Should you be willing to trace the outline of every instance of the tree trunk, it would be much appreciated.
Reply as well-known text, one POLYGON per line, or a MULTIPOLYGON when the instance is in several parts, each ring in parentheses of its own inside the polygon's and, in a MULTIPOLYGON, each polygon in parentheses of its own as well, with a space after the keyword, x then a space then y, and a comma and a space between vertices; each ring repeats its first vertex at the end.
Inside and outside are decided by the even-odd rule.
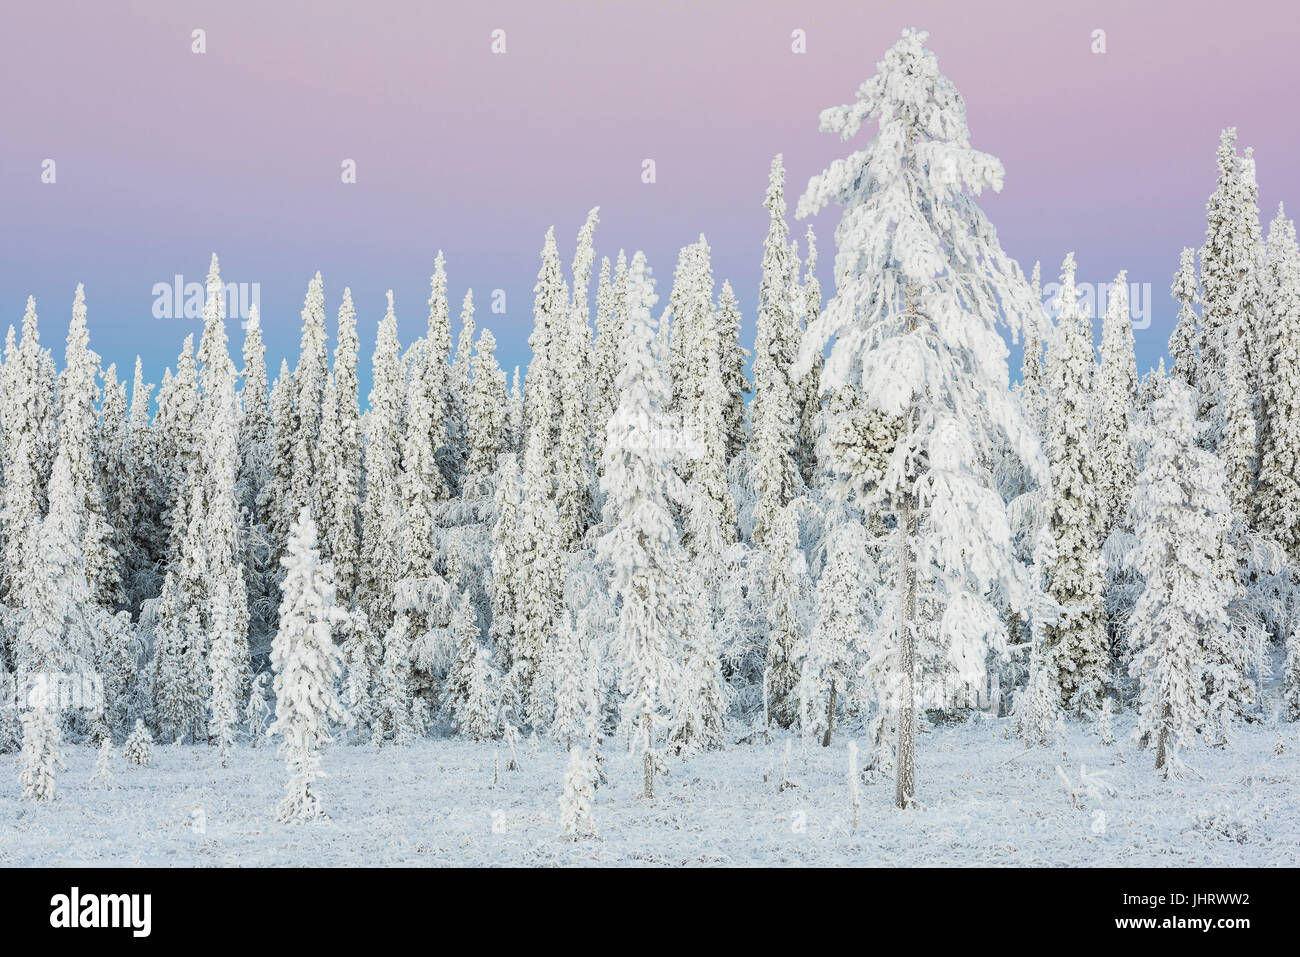
MULTIPOLYGON (((899 551, 897 628, 900 677, 896 759, 896 807, 904 809, 912 806, 915 795, 916 656, 914 627, 916 618, 917 586, 914 542, 917 530, 914 463, 909 463, 901 479, 903 486, 898 492, 898 519, 899 551)), ((911 281, 906 288, 905 330, 909 333, 917 328, 919 321, 919 286, 911 281)), ((904 425, 898 440, 905 443, 905 454, 913 455, 912 434, 916 422, 915 397, 904 418, 904 425)), ((908 154, 914 141, 913 130, 909 125, 907 139, 908 154)))
POLYGON ((642 719, 645 734, 643 764, 644 796, 647 800, 653 798, 654 759, 653 752, 654 730, 652 714, 647 710, 643 712, 642 719))
POLYGON ((1171 715, 1171 707, 1167 701, 1162 712, 1163 720, 1158 734, 1156 752, 1155 769, 1160 770, 1165 767, 1167 755, 1167 742, 1169 731, 1169 719, 1171 715))
POLYGON ((911 808, 915 795, 915 726, 916 722, 915 661, 916 572, 913 555, 912 540, 915 534, 915 517, 910 490, 905 492, 899 514, 898 530, 900 537, 897 623, 900 677, 897 710, 896 788, 895 803, 899 809, 911 808))
POLYGON ((836 687, 833 681, 831 684, 828 709, 827 714, 827 727, 822 740, 822 746, 825 748, 830 746, 832 738, 833 721, 834 717, 836 700, 836 687))

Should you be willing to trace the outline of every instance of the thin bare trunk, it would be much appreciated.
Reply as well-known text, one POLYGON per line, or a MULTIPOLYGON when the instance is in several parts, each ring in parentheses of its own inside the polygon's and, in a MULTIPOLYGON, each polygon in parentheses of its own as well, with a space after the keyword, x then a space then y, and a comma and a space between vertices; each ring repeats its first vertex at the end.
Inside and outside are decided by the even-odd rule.
POLYGON ((1171 715, 1171 706, 1166 702, 1162 714, 1162 721, 1157 740, 1155 767, 1156 771, 1165 767, 1167 756, 1167 743, 1169 731, 1169 719, 1171 715))
POLYGON ((911 807, 915 796, 915 648, 916 574, 913 556, 912 539, 915 533, 915 517, 910 494, 904 495, 904 503, 899 511, 900 556, 897 621, 900 676, 896 760, 896 806, 901 809, 911 807))
POLYGON ((653 788, 654 768, 653 746, 654 736, 654 731, 651 712, 645 710, 642 719, 645 731, 643 765, 644 791, 644 797, 651 800, 654 796, 653 788))
POLYGON ((822 747, 829 747, 831 743, 836 700, 836 686, 832 681, 830 689, 829 703, 827 713, 827 727, 822 740, 822 747))
MULTIPOLYGON (((903 487, 898 491, 898 597, 897 622, 900 677, 896 759, 896 807, 906 809, 913 805, 915 794, 916 657, 915 632, 917 593, 917 574, 914 543, 917 532, 916 505, 913 468, 910 462, 902 478, 903 487)), ((907 284, 905 327, 909 333, 916 329, 919 321, 919 288, 915 282, 907 284)), ((912 431, 916 426, 915 398, 905 417, 899 440, 906 443, 905 454, 912 455, 912 431)), ((909 127, 908 144, 909 152, 914 138, 909 127)))

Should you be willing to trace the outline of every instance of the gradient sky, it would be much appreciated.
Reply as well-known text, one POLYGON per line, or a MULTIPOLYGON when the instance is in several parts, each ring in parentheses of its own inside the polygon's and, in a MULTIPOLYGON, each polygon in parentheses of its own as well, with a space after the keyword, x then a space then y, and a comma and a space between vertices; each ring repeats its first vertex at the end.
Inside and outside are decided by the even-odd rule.
MULTIPOLYGON (((0 31, 7 41, 0 74, 0 324, 19 323, 27 294, 37 296, 44 343, 60 357, 75 283, 86 283, 92 347, 126 373, 138 351, 155 383, 198 320, 152 318, 153 285, 178 273, 200 282, 215 250, 226 281, 259 282, 269 362, 296 355, 302 295, 314 271, 323 272, 331 326, 344 285, 352 287, 367 359, 388 288, 394 289, 403 344, 423 330, 433 255, 446 251, 453 316, 468 285, 474 287, 481 321, 497 335, 503 366, 525 361, 539 249, 552 223, 567 267, 586 210, 601 205, 597 256, 643 247, 659 279, 662 304, 679 248, 704 232, 712 246, 715 277, 733 281, 750 336, 767 215, 761 205, 771 155, 785 153, 790 208, 810 176, 854 147, 816 130, 820 109, 846 102, 905 25, 921 27, 967 101, 973 144, 1005 162, 1006 189, 982 201, 1010 254, 1054 276, 1066 251, 1076 251, 1080 281, 1105 282, 1121 268, 1154 289, 1154 325, 1136 335, 1143 370, 1163 352, 1175 312, 1167 291, 1182 246, 1201 244, 1219 129, 1236 124, 1242 146, 1255 146, 1265 223, 1282 198, 1300 204, 1294 98, 1300 89, 1300 26, 1289 2, 1190 0, 1058 3, 1011 0, 924 2, 744 0, 627 2, 488 0, 470 3, 213 0, 46 0, 4 6, 0 31), (493 28, 506 30, 508 53, 494 56, 488 46, 493 28), (507 291, 506 315, 486 314, 495 287, 507 291), (358 183, 340 183, 343 158, 357 161, 358 183), (794 28, 807 31, 807 54, 789 49, 794 28), (1092 30, 1106 30, 1107 53, 1090 52, 1092 30), (57 162, 57 184, 39 181, 46 157, 57 162), (193 29, 206 30, 207 53, 190 52, 193 29), (657 161, 657 183, 639 179, 644 158, 657 161)), ((824 287, 830 292, 834 208, 817 217, 824 287)))

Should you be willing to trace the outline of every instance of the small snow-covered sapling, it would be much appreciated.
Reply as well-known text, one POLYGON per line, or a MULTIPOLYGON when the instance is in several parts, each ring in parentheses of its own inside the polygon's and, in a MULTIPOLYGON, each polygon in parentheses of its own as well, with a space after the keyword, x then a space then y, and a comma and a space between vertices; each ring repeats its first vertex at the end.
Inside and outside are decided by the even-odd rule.
POLYGON ((129 763, 142 767, 148 767, 151 763, 153 756, 153 738, 141 719, 137 719, 134 730, 125 743, 123 754, 129 763))

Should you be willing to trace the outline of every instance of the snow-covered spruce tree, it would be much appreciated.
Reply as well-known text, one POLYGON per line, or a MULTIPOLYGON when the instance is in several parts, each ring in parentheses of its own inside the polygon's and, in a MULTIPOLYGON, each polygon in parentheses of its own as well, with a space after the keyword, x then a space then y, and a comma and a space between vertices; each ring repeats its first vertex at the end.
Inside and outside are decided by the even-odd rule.
POLYGON ((938 633, 951 662, 967 685, 982 684, 987 656, 1004 648, 1006 634, 990 594, 996 588, 1014 601, 1023 593, 1022 572, 1013 562, 1006 511, 982 463, 995 444, 1003 441, 1042 482, 1046 467, 1033 433, 1024 424, 1009 389, 1008 351, 996 328, 1002 318, 1015 330, 1034 304, 1019 268, 1000 250, 994 230, 968 194, 1002 186, 1003 170, 997 159, 970 149, 963 100, 924 45, 926 34, 908 29, 860 89, 856 103, 823 111, 820 128, 849 138, 871 117, 879 121, 879 133, 867 147, 812 179, 798 209, 802 217, 836 200, 846 208, 837 230, 836 295, 805 335, 798 367, 808 367, 832 337, 836 338, 821 381, 825 392, 852 385, 873 409, 899 422, 898 439, 889 452, 878 491, 895 522, 893 580, 897 598, 895 621, 898 690, 891 694, 898 728, 896 805, 909 808, 915 799, 914 739, 919 697, 917 664, 918 592, 932 590, 941 616, 938 633))
POLYGON ((162 490, 157 459, 158 437, 151 425, 151 395, 155 385, 144 382, 141 358, 137 354, 130 402, 128 452, 125 475, 121 487, 125 506, 129 511, 125 524, 130 536, 123 560, 123 581, 131 613, 136 615, 144 599, 157 594, 162 576, 158 566, 165 554, 166 536, 162 490))
POLYGON ((581 742, 587 719, 586 682, 587 649, 570 613, 566 610, 557 621, 555 652, 553 656, 555 699, 555 713, 550 729, 551 737, 567 750, 572 749, 576 740, 581 742))
POLYGON ((757 494, 752 541, 762 543, 781 510, 798 494, 798 472, 795 457, 798 438, 799 404, 790 372, 798 345, 798 331, 793 310, 797 300, 790 284, 798 263, 792 261, 785 218, 784 169, 781 154, 774 157, 764 204, 770 213, 770 225, 764 248, 754 355, 754 397, 751 405, 754 485, 757 494))
POLYGON ((0 509, 0 525, 4 538, 4 554, 3 569, 6 603, 12 606, 19 605, 25 577, 24 570, 33 567, 24 551, 32 540, 32 531, 39 528, 41 520, 41 491, 38 487, 37 464, 34 452, 38 438, 29 432, 16 430, 8 435, 4 450, 5 464, 3 473, 4 481, 0 494, 3 498, 3 505, 0 509))
POLYGON ((1300 250, 1297 246, 1295 227, 1281 206, 1270 228, 1268 242, 1268 273, 1266 309, 1270 320, 1273 345, 1263 383, 1261 461, 1256 499, 1257 509, 1255 518, 1260 528, 1284 546, 1293 564, 1300 562, 1300 250))
POLYGON ((103 384, 98 426, 94 445, 95 483, 102 494, 105 522, 109 532, 109 542, 113 555, 111 568, 107 573, 107 579, 117 583, 115 591, 116 607, 129 605, 124 578, 128 557, 133 551, 131 520, 134 504, 131 498, 130 480, 132 448, 126 383, 117 378, 116 365, 112 363, 101 373, 103 384))
POLYGON ((1077 298, 1074 259, 1071 253, 1064 261, 1056 332, 1047 352, 1047 418, 1046 449, 1051 471, 1051 498, 1048 529, 1057 546, 1046 570, 1048 595, 1062 608, 1056 621, 1044 627, 1044 651, 1050 654, 1059 679, 1062 705, 1091 714, 1099 705, 1111 662, 1102 600, 1103 580, 1099 547, 1106 514, 1102 504, 1095 444, 1088 428, 1095 365, 1089 316, 1077 298))
MULTIPOLYGON (((615 379, 621 360, 620 348, 622 340, 622 313, 616 308, 615 291, 608 257, 602 257, 597 283, 596 302, 596 330, 590 398, 593 422, 593 442, 598 447, 604 426, 616 405, 615 379)), ((626 271, 625 259, 621 270, 626 271)))
POLYGON ((453 494, 447 477, 458 470, 459 455, 449 447, 450 332, 444 260, 439 252, 431 284, 430 311, 426 335, 408 350, 406 396, 400 453, 400 512, 396 517, 399 534, 399 571, 393 594, 393 608, 402 614, 410 629, 403 640, 407 648, 407 669, 412 693, 411 732, 423 733, 441 685, 447 619, 451 611, 451 586, 442 573, 452 556, 443 557, 439 515, 453 494))
POLYGON ((414 739, 415 729, 412 713, 410 619, 402 612, 395 614, 382 641, 382 658, 375 672, 374 687, 371 692, 372 724, 370 741, 377 749, 387 741, 400 745, 409 744, 414 739))
POLYGON ((266 696, 268 679, 270 675, 266 672, 261 672, 250 681, 250 691, 244 710, 244 715, 250 748, 258 748, 266 734, 267 719, 270 714, 270 708, 266 696))
POLYGON ((82 504, 72 479, 68 456, 60 448, 49 486, 50 512, 42 522, 32 526, 24 553, 28 561, 21 586, 15 654, 18 687, 30 689, 23 718, 23 769, 20 777, 24 799, 53 800, 55 774, 62 763, 61 750, 62 733, 58 683, 85 678, 93 666, 93 639, 87 615, 92 598, 82 554, 82 504))
POLYGON ((666 411, 672 397, 662 347, 651 311, 657 299, 643 252, 636 252, 629 268, 627 291, 628 327, 623 366, 617 380, 621 401, 607 428, 601 488, 605 494, 604 523, 608 530, 599 540, 598 553, 613 566, 612 591, 619 601, 617 641, 622 667, 620 687, 624 695, 620 727, 633 755, 642 754, 645 797, 652 798, 660 734, 675 687, 674 641, 682 620, 679 534, 670 508, 685 495, 676 468, 676 440, 666 411))
POLYGON ((1283 677, 1282 703, 1289 721, 1300 721, 1300 628, 1294 628, 1286 638, 1283 677))
POLYGON ((1026 686, 1017 693, 1015 714, 1017 735, 1029 745, 1046 747, 1055 744, 1061 716, 1059 696, 1059 679, 1054 663, 1054 653, 1052 649, 1043 647, 1042 642, 1036 642, 1030 652, 1029 678, 1026 686))
POLYGON ((331 545, 333 539, 335 488, 334 479, 341 461, 337 389, 333 374, 327 373, 321 405, 321 428, 318 446, 315 453, 320 471, 312 489, 313 499, 313 514, 317 516, 319 541, 322 558, 333 560, 331 545))
POLYGON ((160 394, 156 422, 159 444, 159 465, 163 473, 167 542, 165 562, 169 572, 176 564, 189 529, 188 515, 194 488, 194 477, 199 471, 199 449, 201 445, 200 414, 197 365, 195 361, 193 335, 186 337, 178 360, 175 374, 169 379, 165 376, 160 394))
POLYGON ((1195 250, 1185 247, 1180 254, 1180 261, 1171 286, 1171 295, 1179 305, 1175 328, 1168 345, 1170 359, 1173 363, 1173 375, 1194 389, 1198 389, 1198 364, 1197 345, 1199 334, 1199 318, 1195 306, 1200 300, 1195 267, 1195 250))
POLYGON ((345 673, 343 696, 350 719, 350 725, 363 736, 371 734, 376 726, 375 713, 378 675, 384 655, 382 636, 371 627, 366 612, 354 604, 342 625, 341 645, 344 653, 345 673))
POLYGON ((542 439, 530 434, 524 457, 522 500, 518 520, 517 571, 518 593, 510 654, 510 690, 522 708, 522 717, 535 729, 549 727, 553 705, 551 659, 558 620, 562 613, 565 566, 557 513, 548 491, 548 477, 541 451, 542 439))
MULTIPOLYGON (((1171 374, 1166 368, 1163 355, 1158 361, 1157 366, 1147 371, 1143 376, 1139 385, 1138 412, 1145 412, 1158 396, 1166 381, 1170 378, 1171 374)), ((1138 450, 1134 449, 1136 455, 1138 450)))
POLYGON ((1235 513, 1244 517, 1251 514, 1251 505, 1254 495, 1257 446, 1257 428, 1252 406, 1252 394, 1249 378, 1248 358, 1242 324, 1234 324, 1224 330, 1224 367, 1221 371, 1221 386, 1218 409, 1220 415, 1217 448, 1227 470, 1230 496, 1235 513))
POLYGON ((521 544, 519 525, 523 492, 516 457, 513 453, 502 453, 496 460, 496 487, 494 495, 494 518, 491 536, 491 550, 489 591, 491 600, 491 622, 489 632, 498 664, 507 674, 512 670, 521 585, 521 544))
POLYGON ((723 676, 720 653, 725 622, 725 610, 720 607, 718 582, 727 571, 720 555, 715 552, 705 552, 693 559, 686 597, 686 630, 683 636, 678 682, 667 730, 668 745, 674 754, 684 756, 720 748, 724 745, 724 721, 732 699, 732 691, 723 676))
POLYGON ((373 629, 380 634, 387 633, 393 620, 393 593, 399 573, 401 530, 400 508, 402 475, 401 468, 402 423, 405 387, 391 289, 387 294, 388 310, 380 324, 372 361, 373 379, 366 418, 367 440, 365 444, 365 496, 362 508, 362 568, 366 569, 359 579, 359 599, 373 629))
POLYGON ((275 673, 276 719, 267 733, 284 737, 282 748, 291 778, 288 793, 277 812, 278 821, 288 822, 312 819, 322 814, 319 797, 311 788, 319 776, 320 748, 331 740, 329 723, 347 720, 336 686, 342 670, 342 654, 333 639, 333 626, 343 612, 336 606, 332 565, 320 559, 310 509, 304 506, 291 532, 289 547, 284 563, 286 570, 278 631, 272 646, 271 663, 275 673))
POLYGON ((728 281, 724 281, 719 294, 716 315, 716 320, 721 350, 723 379, 726 395, 724 418, 725 422, 725 445, 728 464, 744 449, 747 440, 745 425, 745 395, 752 391, 744 370, 749 353, 740 343, 741 314, 733 289, 728 281))
POLYGON ((71 474, 69 456, 60 448, 48 489, 50 510, 43 520, 29 528, 23 584, 19 593, 15 658, 20 675, 48 675, 85 671, 92 667, 95 641, 89 613, 92 599, 82 547, 81 523, 84 515, 71 474))
POLYGON ((97 418, 96 408, 100 395, 95 380, 99 367, 99 356, 90 349, 86 320, 87 313, 83 285, 77 284, 65 354, 65 368, 60 377, 58 397, 60 446, 66 453, 75 496, 81 513, 82 549, 94 600, 111 607, 120 605, 122 598, 116 553, 113 548, 112 531, 105 518, 105 505, 95 468, 93 439, 97 418))
POLYGON ((205 328, 197 355, 203 389, 201 414, 202 442, 195 498, 202 506, 191 516, 192 530, 201 539, 194 548, 201 557, 201 574, 204 584, 201 622, 211 640, 210 680, 212 718, 210 728, 221 749, 223 764, 227 761, 249 668, 247 592, 243 574, 239 503, 235 495, 240 463, 238 439, 239 404, 235 386, 236 370, 230 356, 225 328, 225 304, 216 255, 212 256, 204 314, 205 328))
POLYGON ((1249 676, 1259 659, 1257 652, 1261 627, 1257 618, 1247 609, 1244 614, 1239 606, 1244 592, 1243 579, 1250 569, 1239 557, 1241 526, 1239 518, 1234 512, 1230 531, 1222 548, 1210 557, 1224 592, 1235 600, 1229 610, 1230 627, 1226 629, 1202 629, 1200 659, 1202 668, 1205 715, 1201 730, 1203 738, 1218 748, 1228 746, 1234 723, 1250 717, 1257 702, 1255 685, 1249 676))
POLYGON ((577 543, 594 521, 593 484, 595 471, 589 446, 590 432, 588 393, 591 375, 591 337, 587 299, 593 252, 592 241, 599 207, 591 209, 579 234, 572 269, 572 302, 560 316, 551 341, 553 378, 558 404, 558 426, 551 462, 555 485, 555 504, 562 546, 568 548, 577 543))
POLYGON ((1016 692, 1013 707, 1016 734, 1030 746, 1049 746, 1055 744, 1062 718, 1059 679, 1052 650, 1046 646, 1043 626, 1060 611, 1046 594, 1043 571, 1055 556, 1055 547, 1046 524, 1040 524, 1033 534, 1030 571, 1030 598, 1025 616, 1030 647, 1027 682, 1024 687, 1016 692))
POLYGON ((413 555, 408 549, 416 540, 409 537, 404 543, 404 563, 410 559, 421 565, 426 559, 422 533, 433 528, 432 515, 436 503, 446 501, 451 493, 444 468, 449 442, 451 371, 449 364, 451 347, 450 320, 444 257, 439 250, 431 282, 430 309, 425 336, 411 347, 407 356, 408 380, 402 450, 403 492, 404 507, 417 509, 421 528, 414 533, 421 543, 413 555))
POLYGON ((231 748, 234 744, 235 728, 239 718, 238 708, 241 698, 241 680, 247 657, 247 644, 232 620, 235 614, 234 606, 227 582, 217 581, 213 590, 210 620, 213 633, 210 655, 211 691, 211 715, 209 731, 219 750, 223 767, 228 767, 231 748))
POLYGON ((1230 515, 1223 465, 1213 454, 1196 447, 1201 424, 1196 420, 1192 394, 1180 381, 1170 381, 1142 423, 1144 454, 1132 508, 1137 545, 1127 558, 1145 582, 1129 625, 1136 649, 1129 668, 1140 684, 1138 736, 1142 744, 1155 748, 1155 767, 1169 777, 1181 768, 1180 752, 1192 742, 1205 711, 1202 699, 1202 636, 1225 635, 1229 631, 1228 606, 1234 591, 1222 578, 1217 556, 1222 553, 1230 515))
POLYGON ((542 263, 535 288, 534 313, 534 327, 528 339, 531 355, 526 377, 527 398, 524 425, 530 440, 536 439, 542 443, 540 450, 545 458, 551 454, 552 436, 559 411, 558 385, 555 369, 555 341, 561 334, 569 305, 569 292, 564 277, 552 226, 547 232, 541 257, 542 263))
POLYGON ((500 730, 498 720, 498 699, 501 678, 492 661, 491 653, 484 647, 474 607, 468 592, 463 590, 453 614, 451 625, 452 636, 456 644, 456 657, 448 673, 444 687, 443 701, 450 718, 461 734, 471 741, 482 741, 497 737, 500 730))
POLYGON ((468 289, 463 299, 460 317, 461 324, 456 346, 456 352, 449 371, 448 385, 447 462, 451 468, 451 486, 460 491, 468 452, 468 420, 471 391, 471 361, 474 350, 474 337, 476 330, 472 289, 468 289))
POLYGON ((426 357, 424 365, 418 369, 423 377, 427 400, 431 410, 431 429, 430 442, 436 451, 445 450, 448 439, 447 431, 450 413, 451 368, 449 364, 451 357, 451 338, 450 309, 447 294, 447 279, 443 252, 439 250, 435 259, 435 269, 430 281, 429 313, 421 352, 426 357))
MULTIPOLYGON (((268 563, 273 584, 278 582, 282 567, 280 563, 287 545, 289 529, 293 520, 292 508, 295 439, 294 428, 293 397, 294 387, 291 373, 286 360, 282 360, 277 377, 271 389, 268 404, 269 426, 269 477, 259 496, 259 511, 267 528, 268 538, 268 563)), ((272 589, 271 597, 278 608, 278 591, 272 589)), ((269 620, 274 623, 273 614, 269 620)))
POLYGON ((484 328, 479 335, 471 365, 473 376, 468 397, 467 420, 468 457, 465 468, 467 486, 475 482, 485 482, 491 478, 499 455, 507 451, 509 410, 505 374, 495 358, 496 340, 489 329, 484 328))
MULTIPOLYGON (((247 510, 255 522, 264 525, 265 517, 260 514, 259 501, 262 491, 270 480, 271 420, 268 406, 269 387, 264 344, 258 307, 255 303, 250 307, 241 354, 243 366, 241 373, 243 381, 240 391, 241 412, 239 438, 241 461, 238 485, 238 496, 241 507, 247 510)), ((250 604, 254 593, 250 591, 250 604)))
POLYGON ((728 480, 726 461, 725 406, 724 384, 719 373, 716 353, 710 349, 704 353, 706 359, 702 378, 703 390, 696 403, 685 438, 693 448, 686 511, 686 540, 693 555, 698 558, 707 551, 719 554, 737 541, 737 508, 728 480))
POLYGON ((335 568, 337 594, 341 605, 350 606, 356 595, 359 581, 361 468, 362 458, 360 431, 359 387, 357 373, 359 344, 356 328, 355 310, 349 288, 345 288, 339 311, 333 374, 337 423, 337 458, 327 480, 332 490, 329 552, 335 568))
POLYGON ((53 700, 57 694, 55 689, 38 681, 38 685, 29 691, 27 705, 22 714, 22 762, 19 778, 23 800, 53 801, 56 793, 56 772, 65 768, 62 752, 62 738, 57 703, 53 700))
POLYGON ((794 500, 782 509, 771 526, 763 547, 765 551, 764 602, 767 608, 767 643, 763 687, 767 720, 783 728, 793 727, 800 719, 799 691, 800 671, 797 654, 808 628, 808 601, 811 584, 805 555, 799 543, 799 512, 802 500, 794 500))
POLYGON ((328 358, 324 295, 321 275, 318 271, 309 283, 301 315, 302 329, 298 362, 293 374, 294 398, 293 431, 293 468, 287 505, 292 522, 303 505, 312 508, 314 520, 321 524, 315 487, 321 476, 319 456, 322 425, 322 406, 328 372, 328 358))
POLYGON ((686 414, 700 388, 702 357, 697 355, 706 326, 714 326, 713 303, 713 280, 707 241, 702 234, 696 242, 680 249, 669 301, 672 319, 670 333, 669 368, 673 391, 672 409, 682 416, 686 414))
POLYGON ((102 681, 103 705, 91 725, 91 737, 123 737, 127 734, 132 716, 140 711, 141 681, 140 669, 141 643, 129 612, 123 610, 111 615, 107 610, 91 608, 91 627, 100 634, 96 647, 94 666, 102 681))
MULTIPOLYGON (((1252 235, 1252 220, 1257 227, 1258 213, 1250 193, 1251 185, 1243 180, 1241 160, 1235 152, 1236 128, 1227 128, 1221 133, 1217 155, 1218 173, 1214 192, 1208 200, 1206 239, 1200 253, 1203 310, 1197 344, 1200 415, 1211 426, 1203 438, 1211 449, 1217 451, 1229 417, 1229 350, 1235 345, 1241 347, 1241 388, 1248 393, 1254 380, 1251 371, 1251 347, 1248 341, 1254 325, 1253 315, 1258 306, 1258 235, 1252 235)), ((1240 395, 1237 400, 1237 412, 1241 412, 1240 395)), ((1232 463, 1227 463, 1231 482, 1232 463)))
POLYGON ((1129 416, 1136 409, 1138 397, 1138 381, 1132 325, 1130 321, 1127 274, 1122 270, 1110 287, 1106 313, 1102 324, 1101 363, 1093 393, 1092 424, 1094 453, 1098 478, 1098 494, 1103 523, 1099 540, 1103 540, 1123 517, 1136 476, 1134 456, 1129 437, 1129 416))
POLYGON ((1243 239, 1243 245, 1249 257, 1247 272, 1239 292, 1238 307, 1238 327, 1243 346, 1242 351, 1252 415, 1259 419, 1262 379, 1266 371, 1268 354, 1271 350, 1271 332, 1266 312, 1265 291, 1267 269, 1266 250, 1261 229, 1256 172, 1253 148, 1246 147, 1239 162, 1238 230, 1243 239))
POLYGON ((91 785, 109 789, 113 789, 113 764, 116 754, 112 741, 106 737, 101 743, 90 780, 91 785))
POLYGON ((708 246, 702 236, 686 262, 686 274, 679 304, 673 306, 677 318, 672 341, 681 351, 675 410, 685 431, 684 441, 694 446, 691 456, 683 463, 688 482, 684 541, 697 558, 705 551, 719 552, 736 541, 736 506, 727 481, 726 415, 727 389, 722 366, 724 350, 712 305, 712 280, 708 262, 708 246))
POLYGON ((186 605, 182 597, 178 575, 169 570, 164 581, 154 628, 152 673, 150 681, 153 696, 152 719, 164 741, 173 741, 206 726, 203 715, 206 699, 207 676, 203 661, 203 637, 198 626, 196 608, 186 605))
MULTIPOLYGON (((796 458, 804 486, 811 486, 816 468, 816 450, 822 400, 820 385, 822 366, 821 357, 814 357, 813 363, 798 381, 792 383, 799 408, 799 426, 796 453, 796 458)), ((815 234, 811 224, 806 229, 807 256, 803 283, 794 288, 794 306, 799 332, 803 332, 808 324, 815 321, 822 307, 822 294, 820 284, 815 273, 817 254, 815 234)))
POLYGON ((394 607, 403 612, 411 630, 405 638, 407 645, 423 641, 441 623, 442 597, 436 538, 439 508, 451 495, 439 459, 447 444, 447 383, 450 372, 442 342, 449 339, 443 263, 441 255, 436 262, 429 326, 426 338, 414 345, 410 353, 400 459, 399 574, 394 587, 394 607))
POLYGON ((570 758, 565 777, 564 792, 560 801, 561 811, 560 816, 562 836, 567 840, 576 841, 597 836, 592 804, 597 774, 590 755, 584 748, 573 746, 570 751, 570 758))
POLYGON ((127 762, 140 767, 147 767, 151 764, 153 757, 153 737, 142 720, 137 719, 134 729, 124 744, 123 755, 127 762))
POLYGON ((853 699, 852 685, 856 678, 863 640, 873 625, 873 562, 865 526, 856 514, 833 509, 828 515, 825 536, 827 553, 826 562, 816 586, 815 619, 807 638, 798 650, 802 680, 810 686, 809 705, 815 703, 823 732, 823 747, 830 747, 836 711, 853 699))
POLYGON ((520 374, 520 367, 516 365, 513 371, 509 396, 507 422, 508 450, 518 454, 522 453, 526 431, 523 387, 520 374))
POLYGON ((176 365, 176 371, 169 380, 165 375, 159 398, 155 427, 158 433, 159 465, 163 472, 168 547, 173 558, 186 531, 185 511, 188 507, 191 474, 196 470, 199 444, 199 407, 197 366, 195 361, 193 335, 185 337, 176 365))
MULTIPOLYGON (((56 412, 56 382, 53 359, 49 351, 41 349, 35 301, 29 296, 21 327, 21 342, 14 347, 13 339, 7 340, 7 355, 4 367, 4 398, 2 407, 6 442, 6 475, 10 458, 25 439, 28 465, 36 498, 32 508, 15 508, 14 517, 21 521, 5 532, 6 548, 20 552, 26 541, 26 529, 33 517, 37 519, 47 511, 46 488, 49 482, 58 440, 58 418, 56 412)), ((10 558, 5 566, 13 572, 26 566, 10 558)))
MULTIPOLYGON (((1041 430, 1044 412, 1044 329, 1048 324, 1048 319, 1040 309, 1034 309, 1025 317, 1022 353, 1021 380, 1019 390, 1026 417, 1031 424, 1041 430)), ((1031 296, 1036 304, 1042 303, 1041 280, 1041 264, 1036 261, 1031 274, 1031 296)))

